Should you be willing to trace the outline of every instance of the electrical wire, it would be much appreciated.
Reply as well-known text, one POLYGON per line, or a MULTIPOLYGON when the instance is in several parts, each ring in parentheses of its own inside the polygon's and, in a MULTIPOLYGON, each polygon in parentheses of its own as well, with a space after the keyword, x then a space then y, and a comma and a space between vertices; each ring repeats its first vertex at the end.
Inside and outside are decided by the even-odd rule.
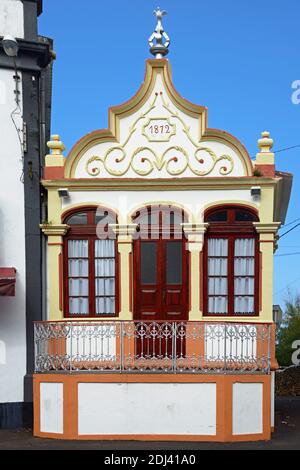
POLYGON ((299 277, 295 279, 289 283, 283 288, 278 291, 275 292, 274 295, 275 296, 279 295, 280 293, 285 291, 290 285, 294 284, 300 280, 300 277, 299 277))
POLYGON ((286 235, 291 232, 295 229, 300 226, 300 221, 299 223, 287 231, 283 233, 283 234, 279 236, 279 240, 280 239, 286 235))
POLYGON ((297 222, 300 221, 300 218, 298 218, 286 224, 283 224, 280 228, 279 230, 281 230, 281 229, 289 226, 292 225, 297 222))
POLYGON ((280 153, 284 151, 287 151, 292 149, 299 148, 300 146, 300 144, 295 145, 290 147, 283 148, 278 150, 274 150, 273 153, 280 153))
POLYGON ((22 112, 20 105, 20 100, 18 94, 19 93, 18 84, 19 77, 15 58, 13 57, 14 64, 15 80, 16 81, 15 88, 15 96, 16 108, 11 112, 10 117, 16 130, 18 138, 20 144, 21 152, 22 172, 20 177, 20 181, 24 184, 24 149, 23 142, 21 136, 21 131, 17 124, 15 118, 18 117, 23 121, 23 117, 22 112))
POLYGON ((277 254, 273 256, 275 257, 282 257, 296 255, 300 255, 300 252, 294 252, 293 253, 289 253, 277 254))

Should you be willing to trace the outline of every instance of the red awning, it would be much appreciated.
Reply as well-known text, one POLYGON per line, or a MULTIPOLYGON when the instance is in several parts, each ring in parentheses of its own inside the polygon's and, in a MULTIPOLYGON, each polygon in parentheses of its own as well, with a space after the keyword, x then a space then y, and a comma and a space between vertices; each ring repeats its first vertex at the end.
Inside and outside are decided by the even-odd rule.
POLYGON ((16 271, 16 269, 14 268, 1 268, 0 266, 0 296, 15 296, 16 271))

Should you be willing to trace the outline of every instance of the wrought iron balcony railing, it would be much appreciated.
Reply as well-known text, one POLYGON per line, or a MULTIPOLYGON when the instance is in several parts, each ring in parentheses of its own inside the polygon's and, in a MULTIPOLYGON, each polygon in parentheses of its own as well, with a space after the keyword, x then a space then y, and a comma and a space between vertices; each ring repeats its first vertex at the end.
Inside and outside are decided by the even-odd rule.
POLYGON ((166 322, 102 321, 81 321, 41 322, 35 323, 35 369, 37 373, 93 371, 103 373, 256 373, 269 373, 271 364, 271 347, 272 325, 268 324, 223 323, 203 322, 166 322))

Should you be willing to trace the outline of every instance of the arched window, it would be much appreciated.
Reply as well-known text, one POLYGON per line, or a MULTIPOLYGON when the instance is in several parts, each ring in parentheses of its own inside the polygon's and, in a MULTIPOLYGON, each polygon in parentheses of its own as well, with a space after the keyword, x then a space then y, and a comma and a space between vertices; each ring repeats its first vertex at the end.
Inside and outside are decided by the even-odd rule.
POLYGON ((115 316, 118 310, 117 301, 118 284, 117 271, 117 255, 115 234, 111 231, 109 224, 116 223, 116 218, 113 213, 105 209, 89 209, 70 213, 65 216, 64 222, 70 226, 68 233, 64 240, 64 311, 66 317, 88 317, 115 316))
POLYGON ((250 208, 234 207, 223 207, 208 211, 205 215, 205 221, 210 224, 205 238, 204 253, 204 314, 210 316, 216 315, 239 316, 257 315, 259 308, 259 252, 257 235, 252 223, 258 221, 256 213, 250 208))

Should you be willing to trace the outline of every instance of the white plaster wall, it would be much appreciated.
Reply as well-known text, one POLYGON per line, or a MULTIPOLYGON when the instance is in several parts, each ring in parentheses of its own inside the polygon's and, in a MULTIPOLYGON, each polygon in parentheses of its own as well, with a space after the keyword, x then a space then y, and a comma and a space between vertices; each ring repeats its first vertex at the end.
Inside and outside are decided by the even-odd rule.
POLYGON ((233 435, 258 434, 263 432, 263 383, 235 383, 233 386, 233 404, 232 402, 233 410, 233 435))
MULTIPOLYGON (((25 249, 24 206, 24 187, 20 179, 22 170, 20 145, 16 130, 11 120, 10 115, 16 105, 14 101, 14 83, 12 71, 0 69, 0 133, 1 137, 0 156, 0 266, 7 267, 15 267, 17 271, 16 297, 0 297, 0 402, 18 402, 23 400, 23 380, 26 370, 25 302, 25 249)), ((11 0, 5 3, 13 3, 11 0)))
POLYGON ((63 383, 40 383, 40 432, 63 434, 63 383))
POLYGON ((7 33, 17 38, 24 38, 24 23, 23 4, 21 0, 0 0, 0 36, 5 36, 7 33))
POLYGON ((212 383, 198 384, 128 383, 79 383, 78 388, 78 415, 79 435, 97 435, 122 434, 126 435, 141 434, 169 434, 190 435, 216 435, 216 384, 212 383))
MULTIPOLYGON (((254 203, 249 190, 233 190, 231 187, 227 190, 211 190, 161 191, 108 191, 70 191, 70 198, 62 200, 63 211, 73 205, 87 203, 98 203, 114 210, 122 216, 123 222, 127 222, 127 215, 139 208, 153 202, 162 203, 177 204, 181 205, 191 212, 198 222, 202 221, 201 216, 204 207, 210 204, 224 203, 226 201, 243 201, 246 203, 254 203)), ((259 202, 255 204, 259 209, 259 202)), ((122 223, 121 219, 118 223, 122 223)))

